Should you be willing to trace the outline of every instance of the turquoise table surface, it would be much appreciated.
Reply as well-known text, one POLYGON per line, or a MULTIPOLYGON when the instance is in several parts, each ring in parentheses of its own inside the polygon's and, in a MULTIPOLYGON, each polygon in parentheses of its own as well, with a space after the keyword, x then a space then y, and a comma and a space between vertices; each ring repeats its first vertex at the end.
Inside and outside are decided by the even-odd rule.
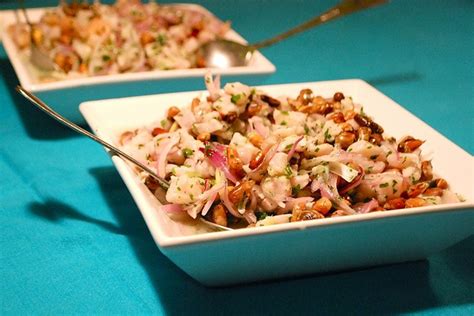
MULTIPOLYGON (((474 315, 474 236, 424 261, 246 285, 214 289, 201 286, 176 267, 157 249, 138 210, 110 160, 101 147, 55 123, 16 94, 13 89, 18 82, 4 50, 0 50, 0 314, 158 314, 177 315, 194 314, 277 315, 300 314, 362 314, 474 315)), ((372 84, 470 153, 474 154, 474 1, 394 1, 388 5, 336 21, 264 50, 264 54, 277 66, 277 73, 262 80, 261 84, 314 81, 360 77, 372 84)), ((234 28, 251 42, 263 39, 296 24, 329 7, 337 1, 303 1, 208 0, 199 2, 224 20, 231 20, 234 28)), ((52 6, 57 1, 25 1, 28 6, 52 6)), ((15 1, 0 1, 0 9, 15 8, 15 1)))

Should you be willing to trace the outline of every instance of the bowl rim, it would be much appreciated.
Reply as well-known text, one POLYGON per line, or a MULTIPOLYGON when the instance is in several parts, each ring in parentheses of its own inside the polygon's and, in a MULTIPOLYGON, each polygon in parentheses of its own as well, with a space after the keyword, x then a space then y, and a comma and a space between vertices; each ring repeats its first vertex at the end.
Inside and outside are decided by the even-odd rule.
MULTIPOLYGON (((68 79, 42 83, 35 80, 34 76, 28 68, 29 67, 22 59, 22 55, 7 32, 7 28, 15 18, 17 10, 6 10, 1 12, 2 18, 0 27, 3 31, 2 40, 4 48, 8 57, 21 84, 24 88, 33 92, 38 92, 67 89, 78 87, 130 82, 159 80, 192 78, 203 77, 211 68, 199 68, 143 71, 143 72, 126 73, 68 79)), ((247 75, 261 75, 274 73, 276 69, 275 65, 260 52, 256 51, 254 58, 254 65, 250 66, 235 67, 224 69, 212 68, 213 74, 220 74, 224 76, 247 75)), ((193 9, 220 20, 220 19, 206 8, 198 4, 190 3, 170 3, 166 5, 180 6, 193 9)), ((245 39, 233 29, 231 28, 225 37, 243 43, 248 43, 245 39)), ((28 8, 27 11, 31 16, 38 16, 46 10, 54 9, 56 7, 43 7, 39 8, 28 8)))
MULTIPOLYGON (((239 238, 273 233, 294 231, 354 223, 359 223, 408 216, 423 215, 453 211, 474 211, 474 200, 467 200, 462 202, 442 204, 381 212, 376 212, 329 218, 325 218, 312 221, 305 221, 258 227, 254 227, 229 231, 221 231, 185 236, 177 236, 171 237, 164 234, 157 223, 152 223, 152 219, 148 216, 149 212, 145 212, 140 209, 140 205, 136 202, 137 206, 142 214, 153 237, 160 248, 167 248, 218 241, 224 239, 239 238)), ((402 111, 433 131, 439 137, 457 148, 461 154, 474 163, 474 157, 426 123, 362 79, 345 79, 337 80, 291 83, 251 86, 263 90, 270 88, 274 89, 315 84, 340 83, 357 84, 361 87, 382 96, 396 106, 398 110, 402 111)), ((163 93, 152 95, 83 102, 79 107, 82 114, 95 133, 100 132, 94 124, 94 119, 89 111, 104 101, 135 100, 142 98, 169 97, 187 94, 194 94, 207 93, 204 90, 163 93)), ((142 200, 142 188, 132 183, 136 177, 131 178, 131 174, 135 175, 129 165, 121 158, 113 155, 107 151, 135 201, 142 200)), ((146 201, 141 207, 152 208, 146 201)))

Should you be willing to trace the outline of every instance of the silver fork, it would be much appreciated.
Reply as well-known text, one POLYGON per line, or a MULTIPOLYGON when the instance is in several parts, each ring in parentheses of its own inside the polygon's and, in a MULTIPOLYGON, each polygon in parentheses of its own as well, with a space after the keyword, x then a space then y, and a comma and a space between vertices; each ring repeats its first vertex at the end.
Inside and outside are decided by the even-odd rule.
MULTIPOLYGON (((112 154, 119 156, 123 159, 127 160, 146 172, 155 179, 165 191, 170 187, 168 181, 160 177, 152 170, 134 158, 122 151, 118 148, 70 121, 55 111, 49 106, 28 90, 26 90, 20 86, 17 86, 16 89, 20 94, 41 110, 60 123, 81 134, 88 137, 98 143, 109 149, 112 154)), ((230 231, 234 229, 226 227, 209 221, 202 217, 201 216, 200 221, 213 229, 224 231, 230 231)), ((164 205, 169 203, 163 198, 157 196, 158 200, 164 205)))

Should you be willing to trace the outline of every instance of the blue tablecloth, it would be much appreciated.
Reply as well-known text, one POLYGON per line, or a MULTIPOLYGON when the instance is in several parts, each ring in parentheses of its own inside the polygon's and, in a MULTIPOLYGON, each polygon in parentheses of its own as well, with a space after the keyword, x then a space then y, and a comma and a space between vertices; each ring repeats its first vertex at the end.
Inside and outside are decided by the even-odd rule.
MULTIPOLYGON (((474 315, 474 237, 470 238, 424 261, 294 279, 216 289, 205 288, 187 276, 162 255, 155 245, 128 191, 101 147, 55 123, 16 94, 13 89, 18 81, 4 51, 0 49, 0 297, 2 314, 62 314, 83 313, 118 314, 309 314, 391 314, 396 313, 474 315)), ((474 150, 473 134, 474 84, 474 4, 471 0, 452 1, 392 1, 389 5, 351 16, 313 30, 263 51, 278 67, 277 73, 261 82, 267 84, 362 77, 472 154, 474 150)), ((251 42, 268 37, 320 12, 337 1, 303 1, 207 0, 200 2, 221 18, 231 20, 234 28, 251 42)), ((57 1, 25 1, 30 6, 54 5, 57 1)), ((0 10, 15 7, 15 1, 0 3, 0 10)))

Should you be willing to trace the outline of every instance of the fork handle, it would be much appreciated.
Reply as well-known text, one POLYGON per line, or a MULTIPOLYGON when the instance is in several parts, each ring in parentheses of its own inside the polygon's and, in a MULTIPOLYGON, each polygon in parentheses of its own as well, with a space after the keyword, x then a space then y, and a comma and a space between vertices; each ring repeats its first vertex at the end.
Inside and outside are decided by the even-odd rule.
POLYGON ((156 180, 157 180, 161 187, 165 189, 169 189, 169 183, 164 179, 160 177, 153 171, 149 168, 134 158, 122 151, 116 147, 105 141, 93 134, 70 121, 55 111, 33 94, 22 87, 17 85, 16 89, 18 92, 40 109, 59 122, 77 132, 86 136, 95 141, 99 143, 108 149, 113 153, 131 162, 139 167, 146 172, 156 180))
POLYGON ((274 44, 294 35, 330 21, 343 16, 368 8, 388 2, 388 0, 344 0, 324 13, 305 22, 287 31, 269 39, 250 45, 253 50, 257 50, 274 44))

